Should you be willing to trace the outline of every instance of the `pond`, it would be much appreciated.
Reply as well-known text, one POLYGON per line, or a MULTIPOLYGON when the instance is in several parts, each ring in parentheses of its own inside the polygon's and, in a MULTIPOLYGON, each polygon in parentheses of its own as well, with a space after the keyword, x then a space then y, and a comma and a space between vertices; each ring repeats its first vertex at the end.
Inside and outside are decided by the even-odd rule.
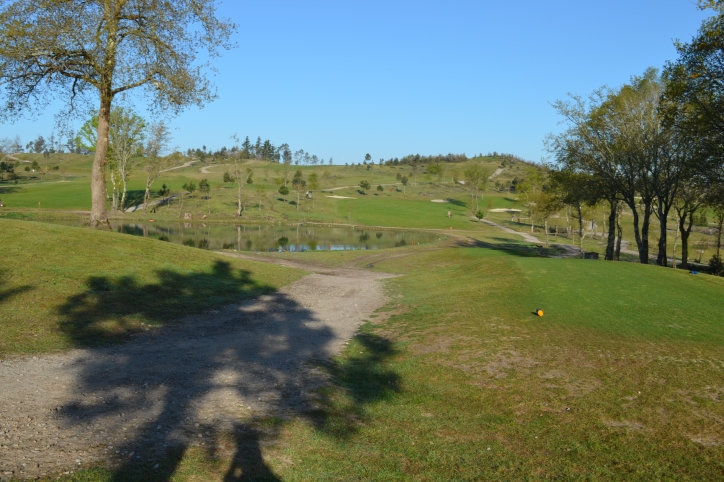
MULTIPOLYGON (((430 243, 442 239, 443 235, 425 232, 390 230, 378 230, 356 227, 281 226, 191 223, 179 222, 110 222, 113 230, 121 233, 152 238, 192 247, 211 250, 232 249, 242 251, 266 252, 285 251, 295 252, 329 250, 371 250, 430 243)), ((65 221, 52 221, 56 224, 80 226, 81 222, 65 221)))

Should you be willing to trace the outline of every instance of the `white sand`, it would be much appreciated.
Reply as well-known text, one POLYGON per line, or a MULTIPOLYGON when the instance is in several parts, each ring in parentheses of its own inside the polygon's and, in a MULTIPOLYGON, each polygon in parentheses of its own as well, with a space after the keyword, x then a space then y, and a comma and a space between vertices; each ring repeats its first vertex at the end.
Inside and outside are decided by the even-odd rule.
POLYGON ((522 211, 518 209, 504 208, 498 208, 494 209, 490 209, 487 211, 492 212, 499 212, 518 213, 522 211))
POLYGON ((327 198, 340 199, 357 199, 353 197, 341 196, 335 195, 331 195, 333 196, 326 196, 327 198))
POLYGON ((430 201, 436 203, 447 203, 450 201, 439 199, 434 199, 430 201))

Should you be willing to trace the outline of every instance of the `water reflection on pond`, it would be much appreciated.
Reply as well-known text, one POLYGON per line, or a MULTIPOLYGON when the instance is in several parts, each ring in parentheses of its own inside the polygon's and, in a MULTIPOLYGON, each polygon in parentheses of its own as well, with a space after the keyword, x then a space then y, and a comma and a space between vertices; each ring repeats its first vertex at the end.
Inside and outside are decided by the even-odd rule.
POLYGON ((377 230, 363 228, 300 226, 216 225, 199 223, 111 222, 112 228, 117 232, 153 238, 193 247, 212 250, 231 249, 242 251, 284 251, 297 252, 319 250, 331 250, 380 249, 428 243, 442 239, 440 234, 411 231, 377 230))

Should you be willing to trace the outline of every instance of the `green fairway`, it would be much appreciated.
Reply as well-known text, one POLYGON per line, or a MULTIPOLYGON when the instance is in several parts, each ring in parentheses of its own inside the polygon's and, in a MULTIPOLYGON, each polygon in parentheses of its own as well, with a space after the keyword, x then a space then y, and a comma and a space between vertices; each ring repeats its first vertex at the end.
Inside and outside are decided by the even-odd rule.
POLYGON ((377 267, 409 274, 390 282, 392 290, 405 295, 392 318, 382 323, 370 322, 365 332, 394 339, 392 347, 377 352, 364 343, 364 333, 339 361, 337 385, 324 393, 323 429, 293 422, 277 450, 277 470, 283 480, 337 480, 341 478, 375 480, 455 480, 530 479, 647 480, 653 479, 714 480, 724 469, 721 433, 724 330, 721 314, 724 280, 675 272, 664 274, 651 267, 573 260, 560 260, 520 257, 502 251, 466 248, 424 253, 378 262, 377 267), (542 319, 531 313, 537 306, 546 310, 542 319))
POLYGON ((180 318, 187 314, 201 311, 269 291, 299 278, 303 272, 275 266, 231 259, 208 252, 163 242, 99 231, 23 221, 0 220, 0 244, 3 248, 3 262, 0 268, 0 356, 15 353, 32 353, 100 344, 126 339, 128 335, 180 318))

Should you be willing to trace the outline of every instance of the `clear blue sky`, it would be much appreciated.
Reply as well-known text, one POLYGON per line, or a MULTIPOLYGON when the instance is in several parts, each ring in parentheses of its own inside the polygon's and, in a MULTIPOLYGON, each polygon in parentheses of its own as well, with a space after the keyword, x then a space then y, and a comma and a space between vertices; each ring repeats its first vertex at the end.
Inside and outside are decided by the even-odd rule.
MULTIPOLYGON (((547 133, 558 130, 558 119, 549 103, 565 97, 568 92, 585 94, 602 85, 618 86, 651 66, 661 68, 666 61, 675 59, 674 39, 689 40, 709 13, 697 10, 694 0, 436 1, 255 1, 224 0, 220 12, 239 24, 238 48, 224 53, 218 63, 219 75, 215 78, 219 99, 200 110, 193 107, 171 121, 178 148, 231 146, 231 134, 289 143, 293 151, 302 148, 327 160, 332 155, 336 163, 361 162, 368 151, 375 160, 411 154, 508 152, 536 161, 545 155, 542 142, 547 133)), ((35 120, 0 126, 0 137, 20 135, 24 143, 40 134, 46 136, 53 130, 53 116, 49 114, 35 120)))

